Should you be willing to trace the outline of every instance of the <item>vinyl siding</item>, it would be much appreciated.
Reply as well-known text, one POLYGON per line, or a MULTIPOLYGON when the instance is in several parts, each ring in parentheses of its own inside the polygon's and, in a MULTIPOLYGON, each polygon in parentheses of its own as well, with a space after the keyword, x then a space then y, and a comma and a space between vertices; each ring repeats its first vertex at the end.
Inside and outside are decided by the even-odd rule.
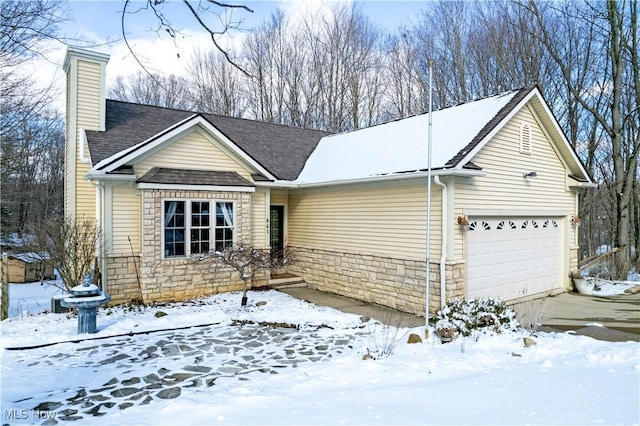
POLYGON ((288 203, 288 199, 289 195, 287 191, 277 190, 271 190, 270 201, 271 205, 285 205, 285 207, 288 203))
POLYGON ((181 137, 181 138, 165 146, 161 149, 140 161, 134 168, 137 176, 141 176, 153 167, 164 167, 203 170, 228 171, 234 171, 238 173, 243 177, 251 181, 251 173, 239 163, 232 158, 214 143, 213 143, 198 130, 194 130, 181 137))
MULTIPOLYGON (((391 181, 294 191, 289 194, 289 204, 288 237, 290 245, 311 248, 333 250, 355 253, 394 257, 404 257, 416 260, 424 260, 425 255, 426 225, 426 186, 424 182, 412 181, 391 181)), ((435 190, 432 194, 432 225, 431 256, 439 256, 440 248, 440 192, 435 190)))
MULTIPOLYGON (((75 161, 75 183, 74 187, 68 186, 68 191, 75 191, 75 214, 77 218, 95 219, 95 187, 84 178, 90 169, 90 165, 80 161, 79 143, 80 139, 80 129, 99 130, 100 120, 100 72, 101 68, 100 64, 78 60, 77 65, 77 118, 77 128, 68 130, 75 132, 74 148, 68 146, 68 160, 75 161), (72 155, 76 158, 71 160, 72 155)), ((84 155, 89 159, 89 153, 87 148, 84 155)), ((70 200, 69 193, 66 198, 70 200)))
MULTIPOLYGON (((518 112, 472 160, 488 174, 483 177, 475 178, 472 185, 457 183, 455 189, 456 199, 455 216, 465 215, 465 209, 476 209, 499 210, 508 215, 508 209, 541 214, 545 211, 561 211, 572 215, 576 207, 574 193, 566 188, 566 169, 529 109, 525 107, 518 112), (532 153, 528 154, 520 154, 519 132, 522 121, 531 125, 532 153), (523 173, 537 171, 537 177, 524 178, 523 173)), ((455 225, 455 257, 463 257, 463 233, 455 225)), ((573 229, 569 239, 573 243, 573 229)))
POLYGON ((76 165, 76 184, 75 191, 76 213, 77 217, 80 218, 95 219, 95 204, 96 190, 94 185, 84 178, 90 169, 90 165, 82 162, 78 158, 76 165))
POLYGON ((140 197, 136 194, 133 186, 114 186, 112 189, 112 219, 111 254, 126 255, 132 255, 132 249, 135 254, 140 253, 140 212, 140 197), (129 242, 130 237, 131 245, 129 242))
POLYGON ((70 85, 71 77, 69 72, 66 76, 66 83, 67 87, 66 96, 66 116, 65 139, 64 190, 64 211, 65 217, 73 218, 75 214, 74 207, 75 207, 73 194, 75 193, 75 181, 76 177, 74 172, 75 166, 74 168, 75 158, 74 160, 75 150, 72 141, 70 140, 70 136, 74 130, 70 129, 71 121, 70 85))
POLYGON ((251 194, 251 218, 252 240, 252 246, 260 248, 264 248, 268 247, 267 230, 267 219, 266 206, 267 190, 265 189, 258 188, 255 193, 251 194))
POLYGON ((100 64, 78 60, 78 110, 77 123, 79 128, 83 128, 87 130, 99 130, 100 120, 100 89, 100 64))

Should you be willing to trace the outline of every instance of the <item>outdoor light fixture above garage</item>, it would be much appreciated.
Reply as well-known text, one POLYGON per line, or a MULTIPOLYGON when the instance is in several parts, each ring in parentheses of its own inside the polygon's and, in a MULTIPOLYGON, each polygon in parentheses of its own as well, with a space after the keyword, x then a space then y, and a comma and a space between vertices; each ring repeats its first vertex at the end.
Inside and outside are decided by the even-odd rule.
POLYGON ((537 177, 537 172, 535 171, 531 171, 527 173, 524 173, 523 176, 524 178, 533 177, 537 177))

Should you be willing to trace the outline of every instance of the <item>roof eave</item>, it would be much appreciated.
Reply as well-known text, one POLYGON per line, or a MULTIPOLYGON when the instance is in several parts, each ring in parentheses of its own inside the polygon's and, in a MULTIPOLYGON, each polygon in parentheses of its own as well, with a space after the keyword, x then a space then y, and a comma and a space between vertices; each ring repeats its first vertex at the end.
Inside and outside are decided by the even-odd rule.
MULTIPOLYGON (((256 182, 256 186, 265 187, 297 189, 325 187, 343 185, 367 183, 398 180, 415 179, 426 178, 429 172, 425 170, 417 170, 412 172, 394 173, 359 178, 307 183, 305 182, 292 181, 260 182, 256 182)), ((469 169, 436 169, 431 171, 432 176, 479 177, 486 176, 486 172, 481 170, 469 169)))
POLYGON ((129 163, 137 158, 190 128, 199 125, 215 136, 221 141, 236 155, 265 177, 269 179, 276 180, 277 178, 259 163, 240 148, 223 133, 200 114, 194 114, 157 134, 135 145, 98 162, 94 167, 95 170, 102 170, 109 172, 129 163))
POLYGON ((255 192, 255 186, 235 186, 213 185, 176 184, 145 183, 137 183, 136 186, 139 189, 153 189, 176 190, 199 191, 209 191, 232 192, 255 192))

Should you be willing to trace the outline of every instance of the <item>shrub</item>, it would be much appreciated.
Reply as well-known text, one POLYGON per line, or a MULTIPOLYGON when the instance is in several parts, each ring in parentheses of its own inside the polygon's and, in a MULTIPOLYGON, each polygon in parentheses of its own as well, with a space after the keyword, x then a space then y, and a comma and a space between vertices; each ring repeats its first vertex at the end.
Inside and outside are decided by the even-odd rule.
POLYGON ((518 327, 515 312, 508 308, 505 303, 495 298, 478 298, 467 301, 463 299, 456 298, 437 312, 435 328, 439 335, 455 333, 466 337, 471 335, 473 331, 480 330, 489 330, 499 333, 506 330, 513 330, 518 327))

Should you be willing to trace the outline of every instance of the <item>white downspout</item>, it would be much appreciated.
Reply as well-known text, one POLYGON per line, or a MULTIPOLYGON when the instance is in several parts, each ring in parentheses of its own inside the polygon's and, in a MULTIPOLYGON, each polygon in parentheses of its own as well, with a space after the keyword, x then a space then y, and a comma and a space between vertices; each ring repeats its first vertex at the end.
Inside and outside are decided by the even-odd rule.
POLYGON ((437 174, 434 178, 434 183, 442 187, 441 205, 442 235, 440 265, 440 282, 441 304, 441 308, 445 306, 446 302, 446 280, 445 265, 447 249, 448 210, 447 205, 447 194, 448 190, 446 184, 440 180, 437 174))
MULTIPOLYGON (((95 255, 96 257, 96 265, 100 265, 101 270, 100 272, 103 279, 104 277, 104 265, 102 261, 103 238, 102 231, 103 216, 102 215, 102 205, 103 183, 99 181, 91 181, 96 187, 95 214, 95 229, 98 234, 96 241, 95 255)), ((97 283, 103 291, 106 291, 105 282, 102 278, 100 283, 97 283)))

